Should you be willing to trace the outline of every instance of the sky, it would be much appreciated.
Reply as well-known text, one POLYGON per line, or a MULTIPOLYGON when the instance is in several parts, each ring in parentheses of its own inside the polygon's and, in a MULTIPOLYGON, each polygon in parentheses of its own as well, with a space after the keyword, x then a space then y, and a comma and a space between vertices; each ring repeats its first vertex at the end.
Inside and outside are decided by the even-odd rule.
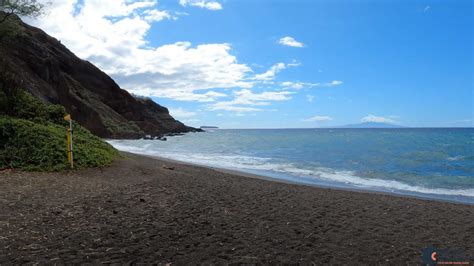
POLYGON ((133 94, 150 97, 156 102, 167 107, 175 118, 191 126, 218 126, 222 128, 296 128, 327 127, 364 122, 382 122, 415 127, 474 127, 473 8, 472 0, 441 1, 403 0, 260 0, 164 0, 160 1, 94 0, 48 0, 44 15, 37 18, 24 18, 27 22, 42 29, 59 40, 78 56, 93 63, 113 78, 121 87, 133 94))

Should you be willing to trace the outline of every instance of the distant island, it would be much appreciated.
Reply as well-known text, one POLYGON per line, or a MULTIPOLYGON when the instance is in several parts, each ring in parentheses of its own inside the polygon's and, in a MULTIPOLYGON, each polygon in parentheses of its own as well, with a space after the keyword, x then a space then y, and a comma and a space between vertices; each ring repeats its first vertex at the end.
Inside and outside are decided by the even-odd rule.
POLYGON ((380 122, 362 122, 364 123, 352 124, 336 127, 339 128, 404 128, 403 126, 386 123, 380 122))
POLYGON ((200 129, 218 129, 218 127, 216 126, 201 126, 200 129))

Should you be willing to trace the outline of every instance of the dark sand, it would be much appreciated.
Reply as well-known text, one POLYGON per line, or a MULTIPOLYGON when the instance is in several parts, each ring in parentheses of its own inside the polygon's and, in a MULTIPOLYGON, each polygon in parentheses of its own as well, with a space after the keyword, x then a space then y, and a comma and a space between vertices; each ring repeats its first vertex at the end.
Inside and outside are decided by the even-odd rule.
POLYGON ((474 255, 474 206, 371 193, 364 193, 320 188, 275 182, 225 173, 207 168, 125 154, 112 167, 59 173, 31 173, 4 171, 0 173, 0 263, 47 262, 51 263, 105 262, 220 263, 318 263, 347 264, 376 262, 381 263, 421 263, 421 249, 433 245, 440 248, 459 248, 467 255, 474 255), (164 169, 165 165, 174 169, 164 169))

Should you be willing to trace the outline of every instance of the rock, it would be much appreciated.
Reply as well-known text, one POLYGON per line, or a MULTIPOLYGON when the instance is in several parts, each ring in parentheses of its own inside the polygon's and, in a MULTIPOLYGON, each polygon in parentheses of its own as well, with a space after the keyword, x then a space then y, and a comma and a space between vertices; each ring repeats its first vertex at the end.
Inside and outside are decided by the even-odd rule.
POLYGON ((52 213, 56 215, 58 215, 62 213, 62 211, 60 210, 53 210, 52 213))
POLYGON ((166 141, 167 140, 166 137, 165 137, 162 135, 158 136, 155 136, 154 138, 155 140, 166 141))
POLYGON ((182 133, 170 133, 166 134, 166 136, 180 136, 185 134, 182 133))

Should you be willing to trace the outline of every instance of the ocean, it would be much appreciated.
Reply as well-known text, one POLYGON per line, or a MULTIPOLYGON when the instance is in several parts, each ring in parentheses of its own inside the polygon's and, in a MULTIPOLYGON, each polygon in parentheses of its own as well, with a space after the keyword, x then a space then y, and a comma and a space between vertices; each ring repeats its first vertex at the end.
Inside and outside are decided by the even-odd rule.
POLYGON ((326 187, 374 191, 453 201, 474 204, 474 129, 418 129, 404 128, 402 129, 249 129, 215 130, 199 133, 191 133, 180 136, 168 137, 168 141, 152 140, 108 140, 117 149, 134 153, 157 156, 203 165, 241 171, 287 181, 326 187))

